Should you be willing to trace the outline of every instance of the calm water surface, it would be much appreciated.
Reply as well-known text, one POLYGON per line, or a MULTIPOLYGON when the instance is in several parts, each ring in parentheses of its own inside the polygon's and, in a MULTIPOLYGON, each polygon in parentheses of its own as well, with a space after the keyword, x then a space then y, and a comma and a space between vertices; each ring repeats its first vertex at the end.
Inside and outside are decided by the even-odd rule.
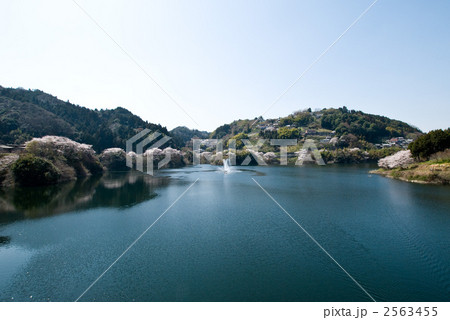
POLYGON ((158 173, 158 178, 135 173, 112 173, 105 176, 47 188, 14 189, 0 194, 0 301, 73 301, 150 225, 199 177, 196 184, 82 297, 80 301, 370 301, 369 297, 270 199, 252 179, 259 182, 377 301, 450 301, 450 187, 415 185, 368 174, 368 166, 282 167, 251 167, 225 175, 217 167, 205 165, 158 173))

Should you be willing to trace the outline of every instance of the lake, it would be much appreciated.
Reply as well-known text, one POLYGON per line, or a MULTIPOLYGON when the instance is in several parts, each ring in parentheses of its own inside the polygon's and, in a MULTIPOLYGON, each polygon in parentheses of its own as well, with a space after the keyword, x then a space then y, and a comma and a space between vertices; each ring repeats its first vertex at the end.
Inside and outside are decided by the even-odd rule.
POLYGON ((224 175, 219 167, 203 165, 162 171, 155 177, 135 172, 119 172, 61 185, 42 188, 19 188, 0 193, 0 301, 74 301, 82 295, 79 301, 371 301, 369 295, 378 301, 450 301, 450 187, 412 184, 369 174, 370 165, 348 166, 341 165, 293 167, 242 167, 224 175), (103 276, 99 277, 159 216, 157 221, 103 276))

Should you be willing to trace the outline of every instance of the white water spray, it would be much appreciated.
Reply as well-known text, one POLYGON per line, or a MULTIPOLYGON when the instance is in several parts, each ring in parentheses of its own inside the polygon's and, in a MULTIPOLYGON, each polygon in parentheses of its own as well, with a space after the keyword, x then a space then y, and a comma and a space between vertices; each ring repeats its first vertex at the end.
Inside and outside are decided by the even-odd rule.
POLYGON ((223 169, 224 173, 230 173, 231 171, 230 160, 228 159, 224 159, 223 162, 223 169))

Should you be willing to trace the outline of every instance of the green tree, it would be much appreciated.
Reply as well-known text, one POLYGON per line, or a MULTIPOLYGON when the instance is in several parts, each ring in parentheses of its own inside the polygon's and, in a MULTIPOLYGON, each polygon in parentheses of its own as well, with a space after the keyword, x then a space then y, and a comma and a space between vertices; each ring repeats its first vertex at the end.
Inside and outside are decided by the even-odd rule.
POLYGON ((281 139, 296 139, 299 137, 300 133, 298 129, 296 128, 291 128, 283 127, 278 129, 278 138, 281 139))
POLYGON ((409 149, 414 157, 421 159, 428 159, 430 155, 440 151, 444 151, 445 149, 450 148, 450 128, 445 130, 433 130, 426 134, 421 136, 416 140, 408 146, 409 149))
MULTIPOLYGON (((245 133, 240 133, 229 139, 232 139, 236 140, 236 149, 239 150, 243 148, 244 146, 244 142, 241 140, 246 139, 248 139, 249 138, 247 134, 245 133)), ((230 141, 231 140, 228 140, 227 143, 227 147, 229 147, 230 141)))
POLYGON ((306 126, 313 122, 314 122, 314 118, 311 114, 310 112, 300 112, 302 113, 298 113, 294 116, 293 123, 294 123, 298 126, 306 126))

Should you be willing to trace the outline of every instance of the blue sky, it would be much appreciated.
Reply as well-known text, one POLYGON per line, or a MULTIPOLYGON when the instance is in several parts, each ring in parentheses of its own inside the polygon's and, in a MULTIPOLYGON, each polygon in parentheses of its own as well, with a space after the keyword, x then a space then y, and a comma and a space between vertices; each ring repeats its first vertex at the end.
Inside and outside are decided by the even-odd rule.
MULTIPOLYGON (((38 88, 66 100, 91 108, 113 108, 123 106, 146 120, 164 125, 170 129, 179 125, 208 130, 237 119, 256 118, 374 1, 359 0, 269 1, 200 1, 196 0, 126 1, 77 1, 186 111, 198 124, 188 117, 71 1, 25 1, 3 0, 0 4, 0 85, 10 87, 38 88)), ((264 117, 284 116, 298 109, 346 106, 350 108, 403 120, 425 131, 450 127, 450 0, 379 0, 373 7, 264 117)))

